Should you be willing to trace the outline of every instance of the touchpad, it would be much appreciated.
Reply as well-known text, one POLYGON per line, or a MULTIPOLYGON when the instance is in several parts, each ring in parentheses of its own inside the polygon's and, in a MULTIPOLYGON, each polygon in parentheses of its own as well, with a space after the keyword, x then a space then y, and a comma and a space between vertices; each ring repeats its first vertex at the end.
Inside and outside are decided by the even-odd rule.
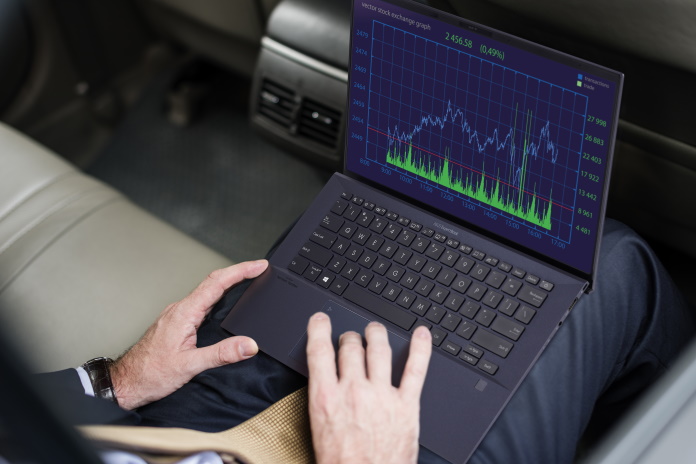
MULTIPOLYGON (((368 323, 376 319, 369 319, 333 301, 327 301, 322 309, 330 318, 332 326, 332 339, 336 352, 338 349, 338 340, 340 335, 348 331, 354 331, 364 336, 364 330, 368 323)), ((392 349, 392 381, 393 385, 398 386, 408 354, 408 349, 409 341, 401 336, 394 333, 388 330, 388 336, 390 345, 392 349)), ((307 335, 306 330, 291 351, 290 357, 300 362, 303 372, 307 374, 307 362, 306 355, 307 335)))

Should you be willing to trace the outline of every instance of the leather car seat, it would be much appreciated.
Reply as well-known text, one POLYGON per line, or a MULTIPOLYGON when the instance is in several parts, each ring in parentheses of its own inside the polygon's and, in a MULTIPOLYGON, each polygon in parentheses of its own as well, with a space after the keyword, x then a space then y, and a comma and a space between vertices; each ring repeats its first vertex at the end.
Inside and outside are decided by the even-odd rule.
POLYGON ((96 356, 118 356, 136 341, 165 306, 182 298, 213 270, 231 264, 229 260, 183 234, 139 208, 118 192, 81 172, 55 155, 9 127, 0 124, 0 217, 0 323, 22 348, 36 370, 52 370, 77 366, 96 356))

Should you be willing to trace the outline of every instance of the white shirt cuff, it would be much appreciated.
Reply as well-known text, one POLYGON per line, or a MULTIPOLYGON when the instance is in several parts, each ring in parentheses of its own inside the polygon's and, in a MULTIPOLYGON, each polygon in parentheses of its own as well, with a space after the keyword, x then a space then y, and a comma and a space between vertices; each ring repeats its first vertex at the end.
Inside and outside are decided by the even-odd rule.
POLYGON ((95 393, 92 384, 86 371, 81 367, 77 367, 76 369, 86 395, 94 397, 95 393))

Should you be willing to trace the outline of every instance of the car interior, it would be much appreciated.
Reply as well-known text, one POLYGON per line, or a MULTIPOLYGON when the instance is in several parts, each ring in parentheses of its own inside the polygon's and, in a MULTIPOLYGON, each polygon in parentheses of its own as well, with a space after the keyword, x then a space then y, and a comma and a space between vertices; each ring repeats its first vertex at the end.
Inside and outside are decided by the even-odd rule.
MULTIPOLYGON (((234 263, 264 257, 279 236, 296 220, 334 171, 341 170, 344 155, 350 36, 351 0, 60 0, 6 0, 0 3, 0 282, 0 320, 3 333, 22 353, 31 372, 72 368, 96 356, 117 356, 133 344, 166 305, 182 298, 212 270, 234 263)), ((607 215, 629 225, 651 244, 690 304, 696 311, 696 271, 689 261, 696 258, 696 133, 691 110, 696 104, 692 83, 696 77, 696 5, 688 2, 568 0, 420 0, 436 8, 621 71, 626 75, 607 215)), ((636 426, 657 421, 650 415, 662 410, 662 422, 693 430, 693 421, 672 419, 686 409, 696 383, 684 380, 696 353, 688 349, 678 365, 638 406, 607 442, 609 424, 593 423, 578 459, 589 456, 597 462, 639 462, 615 452, 658 441, 653 435, 670 428, 647 427, 636 440, 636 426)), ((655 453, 641 462, 664 462, 666 454, 655 453)))

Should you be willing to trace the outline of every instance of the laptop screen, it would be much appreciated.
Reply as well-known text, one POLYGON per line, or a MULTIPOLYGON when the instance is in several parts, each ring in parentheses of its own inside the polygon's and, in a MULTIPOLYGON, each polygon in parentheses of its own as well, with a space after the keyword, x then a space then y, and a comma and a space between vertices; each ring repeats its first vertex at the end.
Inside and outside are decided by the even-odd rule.
POLYGON ((611 162, 623 75, 583 61, 446 14, 426 15, 421 5, 402 1, 354 0, 346 158, 346 170, 491 233, 588 275, 592 273, 605 202, 606 184, 611 162))

